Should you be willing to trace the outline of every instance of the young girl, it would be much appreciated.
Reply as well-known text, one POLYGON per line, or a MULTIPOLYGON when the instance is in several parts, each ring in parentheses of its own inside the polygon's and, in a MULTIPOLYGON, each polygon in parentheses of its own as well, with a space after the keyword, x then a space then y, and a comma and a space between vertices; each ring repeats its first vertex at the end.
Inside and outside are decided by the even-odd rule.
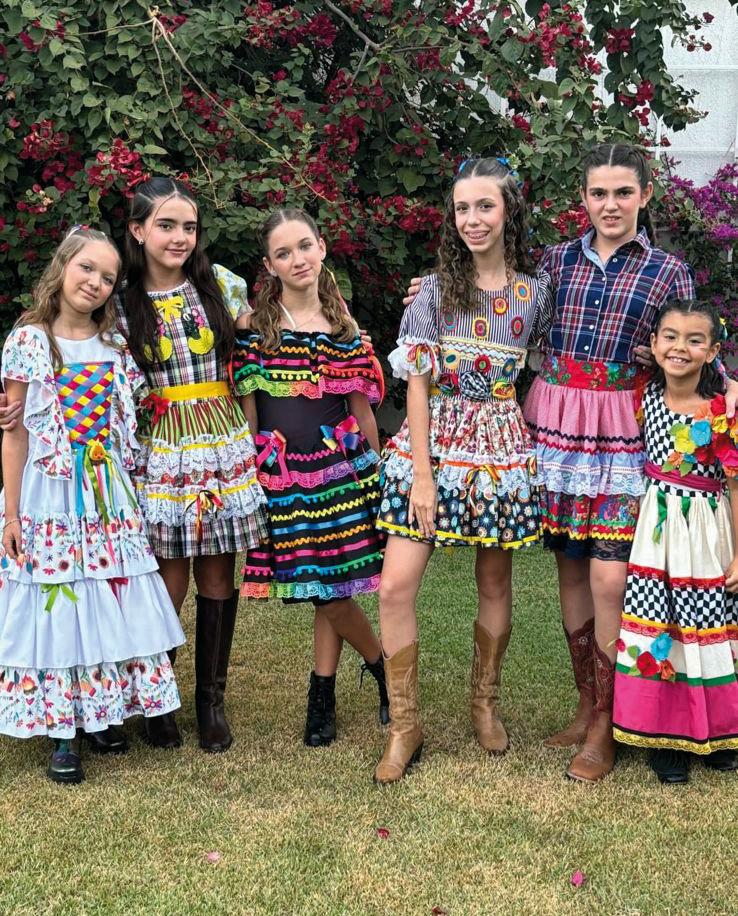
POLYGON ((658 372, 644 393, 641 408, 645 440, 647 492, 643 498, 630 559, 615 674, 614 735, 620 742, 652 749, 650 762, 662 783, 687 783, 690 753, 699 755, 712 769, 735 770, 738 766, 738 681, 736 674, 738 647, 738 478, 738 426, 725 418, 724 380, 714 367, 722 327, 714 307, 697 301, 678 301, 664 307, 651 341, 658 372), (726 477, 731 500, 725 494, 726 477))
POLYGON ((98 752, 125 751, 125 739, 111 727, 134 713, 157 719, 179 706, 179 696, 167 652, 184 642, 182 630, 157 568, 128 474, 137 448, 133 393, 144 382, 132 359, 109 335, 116 319, 111 299, 121 265, 118 251, 102 232, 80 228, 63 240, 35 290, 33 308, 22 317, 4 344, 2 374, 8 397, 24 404, 23 424, 4 432, 2 447, 3 488, 0 517, 3 528, 0 579, 0 732, 21 738, 47 734, 55 740, 47 775, 54 781, 77 783, 83 779, 76 728, 82 729, 98 752))
POLYGON ((477 546, 476 574, 480 611, 475 625, 471 707, 476 737, 486 752, 504 753, 509 739, 497 713, 500 673, 511 630, 511 551, 540 537, 539 481, 534 450, 515 397, 514 382, 525 361, 527 344, 545 334, 551 313, 548 276, 534 277, 529 255, 525 203, 513 173, 496 158, 464 162, 447 202, 437 273, 423 279, 420 292, 403 317, 397 349, 389 356, 396 375, 408 381, 407 420, 388 445, 383 463, 384 485, 378 526, 389 534, 380 588, 380 621, 392 717, 389 739, 374 779, 383 784, 399 780, 421 753, 423 737, 417 715, 417 640, 416 599, 423 574, 435 544, 477 546))
POLYGON ((240 320, 233 362, 235 385, 252 428, 257 430, 259 479, 268 496, 270 544, 249 551, 243 573, 242 595, 254 598, 281 597, 286 603, 311 602, 315 605, 314 630, 315 667, 311 674, 304 742, 310 746, 329 745, 335 738, 335 674, 344 638, 365 658, 364 668, 378 680, 381 720, 385 725, 389 715, 380 645, 354 595, 378 589, 382 543, 374 528, 379 492, 377 469, 379 444, 376 424, 370 405, 381 400, 381 372, 368 356, 333 279, 324 267, 325 245, 311 216, 298 209, 279 209, 270 214, 260 234, 268 276, 258 294, 252 314, 240 320))
MULTIPOLYGON (((224 711, 224 694, 238 599, 234 586, 235 552, 256 546, 266 534, 265 498, 256 478, 255 451, 249 427, 230 391, 227 379, 236 317, 248 309, 245 281, 219 266, 211 267, 203 249, 198 208, 186 185, 168 178, 155 178, 138 186, 132 201, 127 240, 127 285, 121 303, 120 322, 133 354, 154 393, 147 403, 148 435, 136 469, 136 486, 152 545, 174 606, 179 610, 188 591, 191 559, 197 588, 195 656, 196 680, 195 700, 201 747, 208 752, 226 751, 233 738, 224 711)), ((162 747, 178 747, 182 742, 173 715, 147 724, 149 742, 162 747)))

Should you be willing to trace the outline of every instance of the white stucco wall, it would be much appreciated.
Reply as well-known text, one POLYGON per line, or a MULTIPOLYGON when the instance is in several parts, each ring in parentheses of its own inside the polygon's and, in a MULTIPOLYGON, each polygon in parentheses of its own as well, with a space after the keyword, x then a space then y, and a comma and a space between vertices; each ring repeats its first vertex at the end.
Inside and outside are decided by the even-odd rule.
POLYGON ((699 33, 713 46, 709 53, 698 49, 691 53, 680 45, 670 46, 670 35, 665 35, 665 56, 668 69, 678 83, 699 91, 694 103, 698 109, 708 111, 708 115, 701 121, 677 133, 666 132, 672 145, 667 152, 681 162, 677 169, 679 174, 700 184, 705 183, 721 165, 738 158, 737 140, 738 134, 738 10, 726 0, 686 0, 689 12, 699 15, 708 12, 715 16, 714 21, 699 33))

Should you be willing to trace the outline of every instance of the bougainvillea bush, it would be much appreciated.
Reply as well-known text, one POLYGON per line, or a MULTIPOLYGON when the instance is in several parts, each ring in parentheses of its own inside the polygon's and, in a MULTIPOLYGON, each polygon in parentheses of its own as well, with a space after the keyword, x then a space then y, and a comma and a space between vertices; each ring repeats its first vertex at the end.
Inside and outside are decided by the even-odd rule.
MULTIPOLYGON (((517 168, 534 211, 533 244, 552 242, 582 227, 576 204, 581 150, 603 139, 647 140, 652 112, 673 132, 698 118, 691 93, 680 87, 664 68, 662 26, 690 48, 709 48, 709 13, 693 16, 676 0, 628 3, 612 0, 519 3, 464 0, 336 0, 332 2, 187 2, 151 8, 140 0, 70 0, 57 4, 33 0, 5 0, 0 9, 3 36, 0 52, 0 325, 7 330, 57 240, 71 223, 101 224, 122 239, 127 199, 147 174, 164 173, 183 177, 199 195, 212 257, 254 279, 259 260, 255 231, 267 208, 283 202, 305 206, 316 216, 328 240, 335 269, 363 321, 385 346, 400 316, 399 291, 406 278, 431 264, 445 191, 460 160, 471 154, 505 155, 517 168), (607 96, 601 99, 597 88, 602 68, 607 96)), ((680 187, 679 207, 688 207, 694 191, 680 187)))

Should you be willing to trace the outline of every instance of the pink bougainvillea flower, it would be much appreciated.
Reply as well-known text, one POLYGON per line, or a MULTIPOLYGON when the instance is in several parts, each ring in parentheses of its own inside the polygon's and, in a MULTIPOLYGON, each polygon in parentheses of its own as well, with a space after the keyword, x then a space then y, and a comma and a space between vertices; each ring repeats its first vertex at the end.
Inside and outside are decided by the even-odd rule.
POLYGON ((584 885, 586 881, 586 877, 581 870, 577 870, 573 872, 570 878, 570 884, 574 887, 578 888, 584 885))
POLYGON ((385 827, 380 827, 376 829, 376 833, 377 837, 384 840, 389 838, 391 832, 385 827))
POLYGON ((207 862, 213 864, 217 864, 222 859, 221 854, 217 851, 211 851, 205 854, 205 858, 207 862))

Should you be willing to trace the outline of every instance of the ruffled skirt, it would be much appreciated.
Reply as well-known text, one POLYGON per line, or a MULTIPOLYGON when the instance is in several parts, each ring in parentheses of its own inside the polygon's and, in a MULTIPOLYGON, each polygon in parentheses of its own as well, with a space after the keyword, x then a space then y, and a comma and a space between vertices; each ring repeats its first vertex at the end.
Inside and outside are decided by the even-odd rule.
MULTIPOLYGON (((540 483, 533 446, 519 407, 514 399, 476 400, 459 395, 448 396, 442 393, 430 395, 430 453, 438 494, 435 534, 431 542, 435 544, 516 548, 540 539, 540 483)), ((381 467, 382 491, 378 527, 388 533, 421 541, 425 540, 417 529, 408 525, 408 508, 413 472, 408 423, 406 419, 397 434, 387 443, 381 467)))
POLYGON ((271 434, 259 455, 259 480, 267 494, 270 538, 268 543, 247 551, 241 594, 250 598, 278 597, 290 601, 333 601, 378 589, 381 569, 383 538, 374 528, 380 492, 377 471, 378 457, 360 433, 351 444, 347 440, 326 442, 319 440, 310 449, 300 450, 271 434))
POLYGON ((538 462, 544 488, 542 518, 545 542, 573 556, 607 555, 626 561, 638 518, 639 498, 644 492, 643 469, 645 454, 641 432, 636 420, 633 390, 610 387, 595 389, 572 386, 544 373, 534 380, 524 406, 524 414, 535 443, 538 462))
POLYGON ((265 497, 256 477, 255 450, 251 432, 238 404, 230 397, 216 397, 182 402, 173 402, 156 422, 138 457, 135 478, 137 495, 146 520, 149 539, 156 556, 167 558, 233 553, 253 547, 266 537, 265 497))
POLYGON ((628 581, 617 656, 613 721, 615 739, 631 745, 670 748, 704 754, 727 748, 738 748, 738 598, 725 590, 724 572, 733 556, 729 499, 697 494, 687 498, 671 493, 661 493, 658 485, 652 485, 644 498, 628 570, 628 581), (657 525, 662 529, 659 540, 653 538, 657 525))

